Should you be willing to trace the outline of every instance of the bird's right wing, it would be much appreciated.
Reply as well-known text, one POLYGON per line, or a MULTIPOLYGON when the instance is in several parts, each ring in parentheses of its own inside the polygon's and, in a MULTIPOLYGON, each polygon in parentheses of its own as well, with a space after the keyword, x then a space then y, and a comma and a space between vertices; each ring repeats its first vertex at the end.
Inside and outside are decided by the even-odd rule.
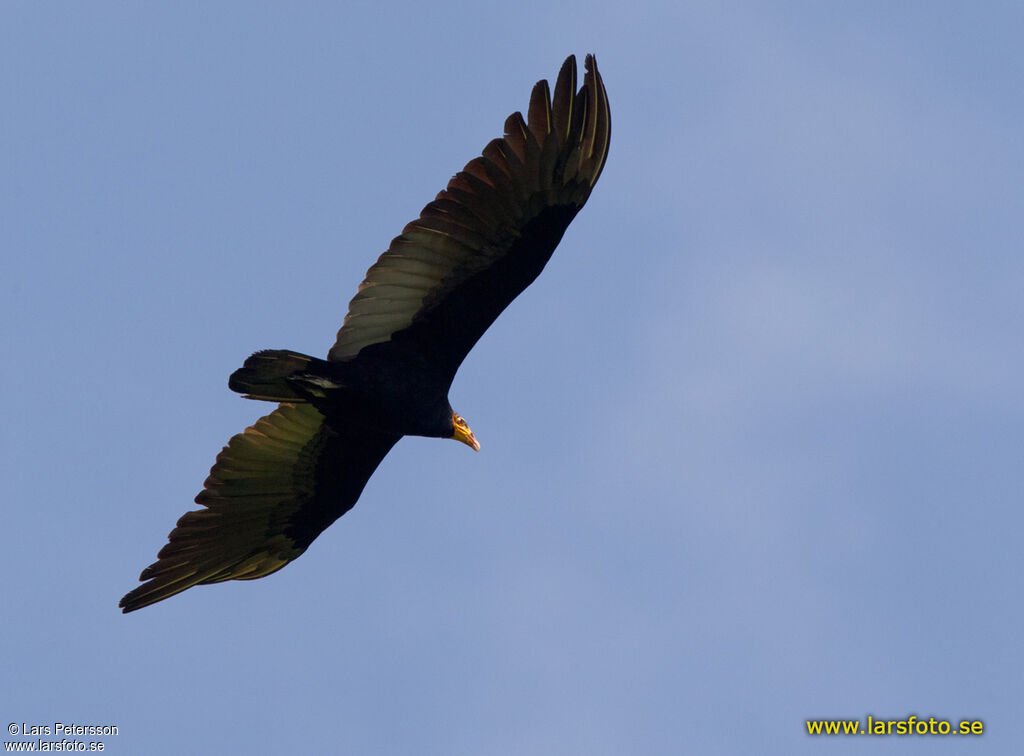
POLYGON ((285 404, 232 438, 219 455, 196 501, 206 508, 182 515, 155 563, 144 570, 139 579, 147 582, 128 593, 119 604, 126 613, 170 597, 195 585, 234 579, 254 579, 270 574, 302 554, 309 544, 326 528, 354 505, 371 475, 400 436, 354 432, 333 425, 310 404, 285 404))
POLYGON ((353 300, 328 359, 348 361, 369 347, 378 360, 410 364, 409 354, 420 356, 449 381, 470 349, 508 304, 531 283, 542 270, 574 216, 585 203, 605 164, 610 138, 610 113, 606 92, 594 58, 588 54, 583 86, 576 91, 576 59, 570 56, 562 66, 552 95, 546 80, 537 83, 532 92, 526 120, 517 111, 506 120, 504 137, 488 144, 481 156, 469 162, 389 247, 368 272, 353 300))

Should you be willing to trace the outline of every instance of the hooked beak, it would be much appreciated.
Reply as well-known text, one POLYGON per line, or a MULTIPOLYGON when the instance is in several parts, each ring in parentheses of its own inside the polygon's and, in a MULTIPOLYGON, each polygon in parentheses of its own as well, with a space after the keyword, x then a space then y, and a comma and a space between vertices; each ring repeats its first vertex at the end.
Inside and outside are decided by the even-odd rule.
POLYGON ((474 451, 479 452, 480 446, 473 433, 466 422, 458 415, 454 414, 453 420, 454 428, 454 433, 452 438, 465 444, 471 447, 474 451))

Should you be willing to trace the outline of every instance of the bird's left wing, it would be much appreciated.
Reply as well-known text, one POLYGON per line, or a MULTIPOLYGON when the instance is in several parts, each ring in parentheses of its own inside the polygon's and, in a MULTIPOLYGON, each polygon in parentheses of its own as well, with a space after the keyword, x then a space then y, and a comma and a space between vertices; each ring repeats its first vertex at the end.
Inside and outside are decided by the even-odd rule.
POLYGON ((220 453, 196 501, 206 508, 186 513, 177 524, 155 562, 141 573, 140 580, 147 581, 121 598, 120 605, 125 613, 150 605, 199 584, 260 578, 281 568, 300 555, 321 532, 354 505, 370 476, 400 436, 355 432, 334 425, 309 404, 284 404, 233 438, 220 453))
POLYGON ((348 361, 364 350, 385 361, 398 362, 415 355, 450 382, 466 354, 507 305, 539 275, 572 220, 585 203, 605 164, 610 138, 610 113, 605 89, 594 58, 588 54, 583 86, 576 91, 576 59, 570 56, 562 66, 552 95, 545 80, 537 83, 532 92, 526 121, 518 111, 505 121, 505 136, 488 144, 481 156, 468 163, 391 245, 369 270, 354 299, 328 359, 348 361))

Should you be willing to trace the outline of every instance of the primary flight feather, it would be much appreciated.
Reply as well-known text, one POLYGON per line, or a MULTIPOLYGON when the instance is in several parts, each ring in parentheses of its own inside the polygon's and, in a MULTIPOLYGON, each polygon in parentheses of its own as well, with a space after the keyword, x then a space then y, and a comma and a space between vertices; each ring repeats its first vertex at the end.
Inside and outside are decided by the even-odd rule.
POLYGON ((253 355, 229 379, 229 388, 251 398, 281 403, 277 409, 231 439, 219 455, 196 501, 205 508, 182 515, 156 559, 139 577, 144 583, 120 599, 123 612, 137 610, 199 584, 264 577, 298 557, 322 531, 353 506, 369 478, 394 444, 404 435, 452 438, 480 450, 473 433, 448 402, 448 391, 460 363, 491 323, 541 272, 571 221, 585 203, 605 164, 610 139, 610 110, 594 56, 586 56, 584 83, 577 91, 577 63, 572 55, 562 65, 552 94, 545 79, 534 85, 525 120, 518 111, 505 120, 505 136, 491 141, 391 243, 362 281, 326 360, 284 350, 264 350, 253 355))

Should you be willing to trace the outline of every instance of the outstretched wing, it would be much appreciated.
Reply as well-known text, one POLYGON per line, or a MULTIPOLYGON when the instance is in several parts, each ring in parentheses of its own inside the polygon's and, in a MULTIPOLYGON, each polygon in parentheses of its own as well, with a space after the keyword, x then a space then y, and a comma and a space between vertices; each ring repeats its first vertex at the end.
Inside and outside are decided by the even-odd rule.
POLYGON ((605 89, 593 56, 587 55, 584 85, 576 92, 576 61, 571 55, 561 68, 552 97, 546 80, 533 87, 526 121, 518 111, 505 121, 505 136, 489 143, 481 156, 471 161, 395 240, 368 272, 353 300, 328 359, 348 361, 365 349, 381 358, 412 352, 425 356, 449 382, 473 345, 510 302, 539 275, 572 220, 585 203, 605 164, 610 134, 610 113, 605 89))
POLYGON ((231 439, 219 455, 196 501, 206 509, 187 512, 177 524, 155 562, 141 573, 140 580, 147 581, 123 597, 119 603, 125 613, 147 606, 199 584, 259 578, 276 571, 300 555, 319 534, 354 505, 371 475, 400 436, 372 434, 363 429, 357 434, 335 426, 309 404, 283 405, 231 439))

